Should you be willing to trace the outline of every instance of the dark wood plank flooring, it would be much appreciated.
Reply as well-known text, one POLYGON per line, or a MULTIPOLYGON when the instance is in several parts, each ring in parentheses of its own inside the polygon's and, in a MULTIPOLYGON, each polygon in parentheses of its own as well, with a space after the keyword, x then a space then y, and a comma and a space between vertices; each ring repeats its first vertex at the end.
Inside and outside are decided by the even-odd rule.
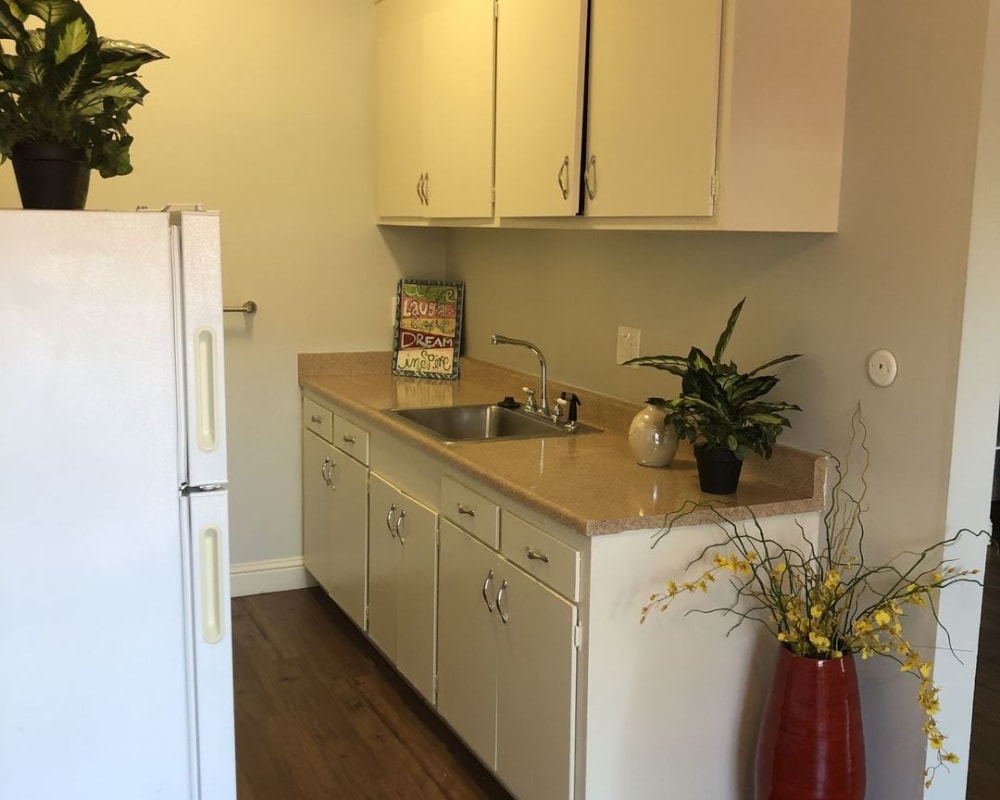
POLYGON ((320 589, 303 590, 235 598, 232 603, 238 795, 240 800, 382 800, 386 798, 470 800, 511 798, 404 681, 400 679, 365 638, 320 589))
MULTIPOLYGON (((232 605, 236 710, 238 800, 382 800, 389 799, 510 800, 510 796, 386 662, 357 629, 320 589, 312 589, 235 598, 232 605)), ((967 800, 996 800, 1000 791, 1000 548, 991 547, 984 578, 984 595, 973 714, 967 800)))
POLYGON ((1000 794, 1000 546, 995 544, 990 546, 984 577, 983 607, 978 651, 967 790, 967 800, 995 800, 1000 794))

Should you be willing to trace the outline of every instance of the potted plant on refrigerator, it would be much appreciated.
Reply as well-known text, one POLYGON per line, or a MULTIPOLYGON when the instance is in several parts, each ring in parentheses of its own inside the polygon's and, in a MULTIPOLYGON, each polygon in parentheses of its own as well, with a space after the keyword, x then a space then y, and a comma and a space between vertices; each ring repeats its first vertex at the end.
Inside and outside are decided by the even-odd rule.
POLYGON ((78 0, 0 0, 0 44, 13 43, 0 51, 0 162, 11 158, 24 208, 83 208, 92 168, 106 178, 131 173, 130 150, 133 138, 126 130, 131 110, 148 93, 135 74, 141 66, 167 56, 147 45, 99 37, 93 20, 78 0))
POLYGON ((778 357, 748 372, 740 372, 736 363, 723 361, 725 351, 745 302, 745 297, 733 309, 711 357, 697 347, 692 347, 687 356, 673 355, 640 356, 623 363, 634 366, 648 366, 667 371, 682 378, 681 395, 669 401, 653 398, 668 412, 667 417, 676 429, 679 437, 693 443, 702 492, 716 494, 730 494, 736 491, 743 461, 751 452, 770 458, 776 438, 791 423, 782 412, 801 409, 798 405, 785 402, 771 402, 760 399, 775 387, 780 378, 762 372, 778 364, 798 358, 801 354, 791 354, 778 357))

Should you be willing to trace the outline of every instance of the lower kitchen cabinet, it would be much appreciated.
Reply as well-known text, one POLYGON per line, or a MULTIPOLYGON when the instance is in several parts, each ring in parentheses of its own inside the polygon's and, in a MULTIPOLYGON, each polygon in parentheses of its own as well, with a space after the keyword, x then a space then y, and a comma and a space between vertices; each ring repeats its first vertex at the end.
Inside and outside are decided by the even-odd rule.
POLYGON ((438 711, 519 800, 550 800, 574 797, 574 747, 577 652, 577 607, 447 520, 440 521, 438 625, 438 711))
POLYGON ((302 430, 303 520, 303 557, 305 567, 320 585, 329 592, 332 583, 331 566, 331 548, 330 537, 335 513, 334 506, 335 495, 330 484, 329 469, 336 457, 336 448, 316 434, 307 429, 302 430))
POLYGON ((429 701, 433 701, 434 678, 435 588, 436 533, 437 517, 435 512, 405 494, 374 472, 370 479, 369 494, 368 635, 404 677, 429 701))
MULTIPOLYGON (((303 468, 303 557, 305 567, 330 596, 361 629, 365 627, 368 508, 367 495, 368 467, 323 437, 334 438, 333 413, 307 400, 309 412, 318 412, 303 415, 302 446, 303 468)), ((352 426, 351 433, 339 435, 347 447, 353 447, 356 429, 352 426)))

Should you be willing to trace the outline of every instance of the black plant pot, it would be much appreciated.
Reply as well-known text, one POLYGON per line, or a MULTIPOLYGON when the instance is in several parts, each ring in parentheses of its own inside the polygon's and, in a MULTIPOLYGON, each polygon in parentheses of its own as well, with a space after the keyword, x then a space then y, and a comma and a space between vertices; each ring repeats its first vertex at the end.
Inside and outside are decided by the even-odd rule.
POLYGON ((741 472, 743 461, 737 458, 732 451, 721 449, 711 449, 703 445, 694 446, 694 452, 696 459, 701 490, 706 493, 713 494, 732 494, 736 492, 741 472))
POLYGON ((84 150, 54 143, 32 142, 14 145, 11 158, 23 208, 28 209, 84 209, 89 186, 90 171, 86 166, 84 150))

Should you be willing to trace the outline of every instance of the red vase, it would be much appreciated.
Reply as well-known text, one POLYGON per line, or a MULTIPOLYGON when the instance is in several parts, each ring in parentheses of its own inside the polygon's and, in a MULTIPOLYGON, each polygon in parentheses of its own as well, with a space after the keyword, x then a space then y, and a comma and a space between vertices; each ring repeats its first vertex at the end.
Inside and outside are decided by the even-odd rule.
POLYGON ((782 646, 760 729, 755 768, 756 800, 863 800, 866 780, 862 723, 857 676, 853 658, 849 653, 838 659, 815 659, 794 655, 782 646))

